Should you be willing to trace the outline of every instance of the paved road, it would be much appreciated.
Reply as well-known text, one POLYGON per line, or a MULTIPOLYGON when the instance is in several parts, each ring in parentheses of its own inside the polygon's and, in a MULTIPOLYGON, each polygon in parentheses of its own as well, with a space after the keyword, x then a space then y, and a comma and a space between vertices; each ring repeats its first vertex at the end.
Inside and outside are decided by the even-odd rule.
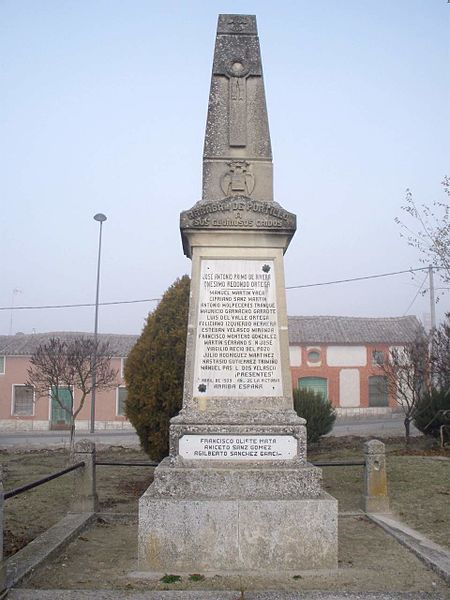
MULTIPOLYGON (((0 432, 0 448, 13 447, 63 447, 69 445, 69 432, 65 431, 40 431, 18 432, 3 432, 0 432)), ((76 432, 75 436, 76 440, 85 439, 91 440, 97 444, 104 444, 117 446, 134 447, 139 446, 139 440, 137 435, 134 431, 99 431, 93 434, 86 431, 76 432)))
MULTIPOLYGON (((404 435, 403 416, 400 414, 381 418, 342 418, 338 419, 330 436, 341 436, 350 435, 383 437, 397 435, 404 435)), ((0 432, 0 448, 15 447, 63 447, 69 445, 69 433, 64 431, 32 431, 28 432, 0 432)), ((102 430, 92 434, 84 431, 76 432, 76 439, 90 439, 97 444, 101 444, 131 447, 139 447, 139 441, 135 431, 106 431, 102 430)), ((416 435, 420 433, 412 427, 412 434, 416 435)))
MULTIPOLYGON (((403 414, 396 414, 385 417, 359 418, 341 418, 337 420, 332 432, 330 435, 335 436, 344 436, 349 435, 366 436, 371 435, 379 437, 396 436, 403 436, 405 433, 404 422, 404 418, 403 414)), ((411 436, 420 435, 420 433, 411 423, 411 436)))

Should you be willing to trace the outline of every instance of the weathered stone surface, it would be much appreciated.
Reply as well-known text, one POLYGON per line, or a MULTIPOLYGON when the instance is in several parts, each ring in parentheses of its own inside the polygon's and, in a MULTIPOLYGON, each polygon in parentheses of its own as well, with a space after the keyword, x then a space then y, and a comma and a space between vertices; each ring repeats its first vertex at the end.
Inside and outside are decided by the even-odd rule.
POLYGON ((398 540, 401 544, 410 550, 423 562, 435 571, 450 585, 450 552, 445 548, 437 544, 419 532, 398 521, 390 515, 380 514, 368 514, 369 519, 378 525, 388 533, 398 540))
POLYGON ((212 569, 235 570, 238 566, 237 542, 238 536, 238 503, 233 501, 225 502, 220 501, 153 499, 147 491, 141 498, 139 504, 139 569, 146 570, 173 572, 179 570, 202 573, 212 569), (214 554, 214 561, 210 560, 214 554))
POLYGON ((231 466, 223 461, 220 466, 214 465, 207 466, 197 461, 192 461, 189 467, 185 466, 176 468, 171 465, 170 459, 166 458, 156 469, 154 483, 148 492, 149 496, 156 498, 162 497, 208 499, 214 498, 239 499, 284 499, 315 498, 320 496, 322 474, 320 469, 309 464, 299 468, 261 465, 257 463, 250 465, 246 462, 231 466))
POLYGON ((273 200, 272 179, 272 157, 262 71, 261 57, 255 17, 250 15, 221 15, 217 32, 204 149, 203 200, 216 200, 225 196, 235 196, 242 195, 266 202, 273 200), (240 21, 240 28, 229 25, 240 21))
MULTIPOLYGON (((285 250, 297 227, 296 216, 282 208, 277 202, 257 199, 242 195, 230 198, 228 191, 217 192, 215 200, 200 201, 190 209, 181 213, 180 218, 180 228, 182 236, 183 248, 186 256, 192 258, 192 244, 187 233, 197 231, 256 231, 260 232, 267 231, 286 235, 288 239, 285 250)), ((216 181, 222 174, 210 172, 209 176, 216 181)), ((211 171, 220 169, 215 162, 213 167, 208 167, 211 171)))
POLYGON ((253 568, 273 571, 300 568, 304 570, 323 569, 333 569, 337 567, 337 501, 324 493, 321 498, 306 500, 239 502, 239 532, 240 554, 244 568, 249 570, 253 568))
POLYGON ((141 499, 139 506, 139 522, 145 524, 139 528, 139 569, 160 572, 246 572, 275 572, 292 570, 333 569, 337 567, 337 501, 324 492, 320 498, 299 500, 185 500, 155 499, 147 491, 141 499))
POLYGON ((95 445, 91 440, 83 439, 75 443, 73 461, 75 463, 84 462, 84 467, 77 469, 74 474, 73 485, 72 504, 70 510, 71 513, 95 513, 98 507, 98 498, 96 490, 96 456, 95 445))
POLYGON ((282 208, 273 198, 273 174, 272 155, 259 44, 255 17, 251 15, 221 15, 219 19, 214 56, 204 148, 202 198, 194 207, 181 213, 180 224, 185 254, 191 258, 192 251, 188 232, 198 230, 272 231, 286 234, 290 240, 296 229, 296 216, 282 208))
POLYGON ((69 514, 32 541, 5 561, 6 577, 6 583, 8 588, 17 584, 40 564, 58 552, 62 552, 65 546, 88 526, 95 518, 95 513, 83 513, 81 514, 69 514))
MULTIPOLYGON (((205 232, 186 232, 192 248, 192 276, 187 343, 185 378, 183 398, 183 408, 186 415, 191 409, 204 415, 203 420, 208 412, 235 414, 235 422, 239 423, 238 417, 248 415, 241 423, 245 423, 260 411, 278 411, 281 417, 282 410, 293 412, 291 375, 289 369, 288 330, 284 278, 283 251, 288 240, 286 236, 272 233, 260 232, 250 233, 242 231, 236 232, 205 232), (195 385, 194 376, 199 336, 204 333, 201 328, 201 316, 206 307, 202 305, 199 287, 205 283, 201 280, 202 262, 211 258, 235 263, 237 259, 243 261, 261 261, 262 267, 269 258, 275 286, 275 299, 277 314, 277 325, 273 334, 278 336, 279 354, 274 357, 280 361, 281 367, 282 388, 278 396, 268 396, 257 391, 253 393, 246 391, 237 397, 229 397, 224 390, 224 396, 219 397, 206 394, 195 385)), ((217 351, 226 351, 230 344, 234 344, 233 333, 217 342, 217 351)), ((239 355, 239 349, 237 345, 233 355, 237 367, 245 365, 239 355)), ((254 316, 253 312, 246 318, 249 323, 254 316)), ((243 306, 247 306, 246 302, 239 302, 243 306)), ((257 335, 252 330, 251 335, 257 335)))
MULTIPOLYGON (((230 399, 226 397, 221 398, 214 406, 221 406, 221 410, 210 409, 206 412, 192 407, 188 410, 184 409, 170 421, 175 425, 177 424, 194 425, 200 423, 210 423, 227 425, 236 424, 264 427, 280 426, 287 427, 297 426, 298 427, 304 426, 306 422, 305 419, 298 417, 297 413, 290 407, 283 410, 268 407, 269 398, 263 396, 261 399, 263 406, 258 405, 248 404, 248 398, 245 399, 245 410, 239 410, 242 408, 236 398, 230 399)), ((272 398, 272 404, 275 404, 272 398)), ((300 428, 299 431, 304 431, 300 428)), ((292 399, 290 403, 292 406, 292 399)))
MULTIPOLYGON (((8 600, 124 600, 124 590, 41 590, 20 588, 11 590, 8 596, 8 600)), ((308 592, 307 600, 447 600, 448 596, 437 592, 409 592, 314 592, 308 592)), ((126 600, 236 600, 240 594, 240 590, 236 589, 231 591, 227 590, 204 591, 196 590, 169 590, 163 591, 147 590, 143 592, 126 590, 126 600)), ((304 591, 299 592, 273 590, 269 591, 245 591, 245 600, 306 600, 304 591)))
POLYGON ((387 478, 385 448, 385 444, 378 440, 371 440, 364 444, 365 469, 364 482, 363 511, 370 513, 389 513, 389 500, 387 486, 387 478))
POLYGON ((196 422, 173 419, 170 428, 170 458, 173 464, 180 463, 187 464, 191 461, 179 458, 179 439, 184 435, 194 434, 215 435, 239 435, 243 436, 260 435, 291 435, 297 439, 297 455, 288 461, 276 461, 280 467, 285 462, 290 466, 297 465, 304 465, 306 458, 306 430, 303 424, 304 420, 284 423, 280 415, 280 421, 261 421, 256 418, 252 420, 243 418, 242 414, 230 414, 227 420, 217 419, 217 415, 205 411, 204 415, 208 415, 209 419, 201 419, 199 415, 196 422))
POLYGON ((185 254, 192 259, 192 271, 182 411, 170 421, 170 455, 155 470, 153 483, 141 498, 139 508, 139 569, 154 572, 259 572, 337 568, 337 501, 321 491, 321 471, 306 462, 306 423, 293 410, 283 256, 296 229, 296 217, 273 201, 271 148, 255 16, 222 14, 219 18, 208 114, 203 165, 203 200, 181 215, 181 230, 185 254), (258 443, 264 448, 264 456, 253 453, 258 443))

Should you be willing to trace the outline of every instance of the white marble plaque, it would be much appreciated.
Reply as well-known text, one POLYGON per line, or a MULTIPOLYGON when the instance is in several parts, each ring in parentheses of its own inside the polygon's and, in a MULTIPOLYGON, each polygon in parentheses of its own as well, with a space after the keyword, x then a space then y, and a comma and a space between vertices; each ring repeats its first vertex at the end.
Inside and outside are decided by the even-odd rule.
POLYGON ((196 349, 193 386, 193 396, 224 396, 231 397, 254 396, 266 396, 273 397, 282 395, 282 386, 276 299, 276 290, 273 260, 218 260, 202 259, 196 334, 196 349))
POLYGON ((294 458, 297 453, 297 439, 291 436, 234 435, 211 435, 183 435, 179 441, 179 455, 184 458, 189 459, 230 460, 285 460, 294 458))

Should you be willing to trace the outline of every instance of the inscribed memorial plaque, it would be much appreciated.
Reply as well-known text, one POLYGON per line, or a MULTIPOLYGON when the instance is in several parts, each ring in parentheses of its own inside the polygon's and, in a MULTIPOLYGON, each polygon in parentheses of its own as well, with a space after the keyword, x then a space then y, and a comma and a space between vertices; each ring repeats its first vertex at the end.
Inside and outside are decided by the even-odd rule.
POLYGON ((194 395, 239 397, 237 396, 282 396, 282 390, 274 267, 274 260, 205 260, 201 261, 200 289, 197 322, 197 333, 194 384, 194 395))
POLYGON ((297 451, 297 441, 294 436, 268 435, 264 436, 258 435, 203 435, 183 435, 179 442, 179 454, 185 459, 231 460, 283 460, 295 458, 297 451))

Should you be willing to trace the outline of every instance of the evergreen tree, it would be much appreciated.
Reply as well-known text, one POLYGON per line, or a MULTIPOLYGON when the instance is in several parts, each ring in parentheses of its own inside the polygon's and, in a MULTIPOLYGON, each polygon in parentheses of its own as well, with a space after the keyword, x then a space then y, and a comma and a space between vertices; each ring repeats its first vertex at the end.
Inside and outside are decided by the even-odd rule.
POLYGON ((294 408, 298 415, 306 420, 307 438, 307 443, 314 443, 332 430, 337 415, 330 401, 319 392, 309 389, 293 389, 294 401, 294 408))
POLYGON ((168 454, 169 430, 169 420, 178 413, 182 404, 190 283, 190 279, 186 274, 168 288, 156 309, 148 316, 146 324, 140 337, 128 356, 124 372, 128 393, 126 404, 126 415, 137 431, 143 449, 151 459, 159 461, 168 454))
POLYGON ((414 419, 414 424, 418 430, 426 435, 438 438, 442 435, 442 440, 448 440, 450 436, 450 391, 447 389, 437 389, 435 388, 423 394, 418 403, 416 413, 414 419))

